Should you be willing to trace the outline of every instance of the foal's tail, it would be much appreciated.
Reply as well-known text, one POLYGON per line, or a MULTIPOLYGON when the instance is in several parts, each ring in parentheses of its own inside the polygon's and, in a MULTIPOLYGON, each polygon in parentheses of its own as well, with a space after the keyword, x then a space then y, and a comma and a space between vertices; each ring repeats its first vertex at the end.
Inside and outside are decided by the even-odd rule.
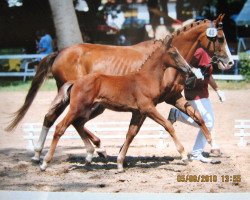
POLYGON ((13 118, 10 123, 5 129, 5 130, 9 132, 14 130, 18 124, 23 118, 31 105, 39 89, 43 83, 45 81, 53 63, 58 54, 58 52, 56 52, 49 55, 42 59, 37 68, 37 70, 33 80, 32 81, 31 86, 29 90, 24 103, 21 108, 14 113, 13 114, 13 118))

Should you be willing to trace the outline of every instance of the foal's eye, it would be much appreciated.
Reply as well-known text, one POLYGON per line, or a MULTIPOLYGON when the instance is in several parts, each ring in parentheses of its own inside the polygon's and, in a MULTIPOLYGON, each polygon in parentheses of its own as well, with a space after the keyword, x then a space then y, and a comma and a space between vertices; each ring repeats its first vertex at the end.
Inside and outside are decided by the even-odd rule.
POLYGON ((224 43, 224 37, 218 37, 218 42, 220 43, 224 43))
POLYGON ((178 54, 179 53, 175 52, 173 53, 175 57, 178 57, 178 54))

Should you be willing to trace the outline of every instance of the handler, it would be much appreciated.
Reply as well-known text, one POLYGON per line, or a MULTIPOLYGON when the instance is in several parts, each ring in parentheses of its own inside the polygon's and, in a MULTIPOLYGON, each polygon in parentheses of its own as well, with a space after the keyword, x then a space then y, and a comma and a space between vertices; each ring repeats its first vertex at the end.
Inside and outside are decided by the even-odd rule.
MULTIPOLYGON (((185 97, 193 107, 196 110, 200 113, 206 125, 210 132, 211 132, 214 126, 214 116, 212 107, 211 103, 209 99, 208 85, 210 85, 216 92, 221 102, 225 101, 225 97, 224 92, 220 91, 215 81, 212 76, 213 67, 211 63, 211 59, 209 55, 202 48, 198 48, 195 53, 191 61, 191 65, 195 67, 200 68, 202 73, 204 76, 203 80, 199 79, 191 81, 191 85, 187 83, 184 90, 185 97)), ((191 160, 198 160, 205 163, 209 163, 213 159, 204 157, 202 154, 206 144, 206 139, 202 132, 200 128, 190 157, 191 160)), ((198 124, 190 117, 176 108, 171 108, 168 118, 168 120, 172 123, 179 121, 199 128, 198 124)), ((214 143, 211 150, 212 153, 220 154, 219 146, 214 143)), ((213 142, 214 140, 214 135, 212 134, 213 142)))

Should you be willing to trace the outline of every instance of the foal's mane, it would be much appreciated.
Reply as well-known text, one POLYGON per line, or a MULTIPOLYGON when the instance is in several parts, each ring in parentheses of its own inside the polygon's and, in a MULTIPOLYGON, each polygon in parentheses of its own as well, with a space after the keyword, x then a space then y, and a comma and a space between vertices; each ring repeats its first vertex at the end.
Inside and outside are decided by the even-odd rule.
POLYGON ((162 47, 163 44, 164 46, 171 37, 170 38, 168 34, 165 39, 156 39, 153 41, 155 45, 156 42, 158 42, 161 44, 155 48, 148 56, 143 62, 139 68, 138 68, 137 72, 141 70, 146 63, 149 62, 149 61, 151 58, 160 47, 162 47))

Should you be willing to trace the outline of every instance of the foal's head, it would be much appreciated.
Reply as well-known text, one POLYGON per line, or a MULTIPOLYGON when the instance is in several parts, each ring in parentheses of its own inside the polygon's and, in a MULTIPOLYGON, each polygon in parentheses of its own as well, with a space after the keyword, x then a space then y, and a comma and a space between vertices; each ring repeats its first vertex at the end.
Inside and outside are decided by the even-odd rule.
POLYGON ((182 70, 184 73, 188 73, 191 72, 191 68, 189 64, 187 62, 181 55, 177 49, 177 48, 171 45, 171 46, 167 51, 169 55, 170 55, 172 59, 175 63, 175 67, 182 70))
POLYGON ((172 42, 173 36, 166 38, 164 42, 166 46, 166 50, 167 54, 165 57, 164 55, 165 63, 168 67, 169 66, 173 67, 177 69, 179 69, 185 73, 189 73, 191 71, 191 67, 190 66, 187 62, 182 56, 179 52, 176 47, 175 47, 171 44, 172 42), (169 58, 170 55, 170 60, 169 58))

